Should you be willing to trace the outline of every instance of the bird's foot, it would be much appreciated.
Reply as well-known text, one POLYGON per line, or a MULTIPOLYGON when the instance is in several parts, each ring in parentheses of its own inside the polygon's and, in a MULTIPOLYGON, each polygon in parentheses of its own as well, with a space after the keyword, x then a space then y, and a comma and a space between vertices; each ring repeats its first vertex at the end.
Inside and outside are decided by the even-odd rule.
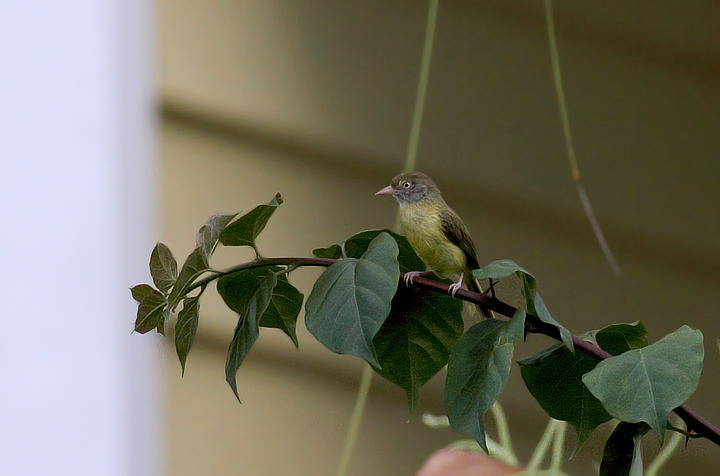
POLYGON ((450 285, 448 289, 452 298, 455 298, 455 295, 457 292, 461 287, 464 279, 465 274, 464 270, 460 275, 458 281, 450 285))
POLYGON ((450 285, 448 289, 452 298, 455 298, 455 296, 457 292, 461 287, 462 286, 462 282, 458 282, 450 285))
POLYGON ((413 271, 405 273, 404 277, 404 281, 406 286, 409 287, 412 285, 415 278, 420 276, 424 274, 423 272, 416 271, 413 271))

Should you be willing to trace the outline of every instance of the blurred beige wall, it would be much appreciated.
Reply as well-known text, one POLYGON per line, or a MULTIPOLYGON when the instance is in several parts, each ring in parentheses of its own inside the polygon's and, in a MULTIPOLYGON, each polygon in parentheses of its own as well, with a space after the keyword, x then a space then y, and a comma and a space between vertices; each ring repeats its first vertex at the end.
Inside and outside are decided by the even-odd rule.
MULTIPOLYGON (((698 412, 720 425, 720 357, 714 344, 720 333, 717 311, 720 304, 720 186, 720 50, 715 29, 720 16, 712 1, 634 7, 621 2, 558 2, 556 19, 569 111, 585 186, 623 271, 623 278, 614 277, 598 248, 578 201, 567 163, 552 79, 541 3, 442 1, 417 166, 435 177, 449 203, 464 217, 477 243, 481 263, 509 257, 536 274, 543 297, 554 316, 576 333, 642 318, 654 341, 685 323, 704 332, 708 345, 700 387, 689 403, 698 412)), ((159 2, 159 53, 163 122, 161 133, 163 240, 181 258, 191 251, 196 230, 212 213, 248 210, 280 191, 286 200, 258 241, 266 256, 309 256, 313 248, 331 244, 362 230, 392 226, 397 205, 390 199, 372 196, 403 166, 413 106, 427 7, 426 2, 178 0, 159 2)), ((199 334, 182 380, 172 341, 167 346, 168 475, 334 475, 363 365, 355 358, 337 356, 319 346, 299 323, 300 352, 283 334, 266 328, 237 376, 242 405, 238 405, 224 379, 224 357, 236 319, 212 289, 202 298, 199 334)), ((351 468, 351 475, 412 475, 433 450, 461 436, 424 428, 418 418, 424 411, 442 413, 442 378, 434 378, 424 390, 416 414, 409 423, 404 393, 377 376, 351 468)), ((502 398, 519 455, 526 462, 548 419, 529 395, 515 366, 502 398)), ((720 465, 720 449, 704 441, 693 441, 666 467, 669 475, 683 470, 702 475, 720 465)), ((601 429, 565 467, 574 475, 590 475, 608 429, 601 429)), ((212 266, 222 267, 253 258, 248 250, 219 250, 212 266)), ((516 361, 550 344, 548 338, 533 336, 516 350, 516 361)), ((300 269, 290 277, 307 297, 318 270, 300 269)), ((649 454, 658 450, 648 437, 649 454)))

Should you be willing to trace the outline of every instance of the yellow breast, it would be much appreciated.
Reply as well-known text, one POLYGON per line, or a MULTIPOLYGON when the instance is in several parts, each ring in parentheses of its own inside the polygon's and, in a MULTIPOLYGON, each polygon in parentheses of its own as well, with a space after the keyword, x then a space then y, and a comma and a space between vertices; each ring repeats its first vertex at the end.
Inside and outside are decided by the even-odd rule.
POLYGON ((441 277, 455 278, 468 266, 464 252, 456 245, 451 242, 443 232, 439 213, 441 208, 430 204, 403 204, 400 209, 400 221, 406 237, 416 253, 431 271, 441 277))

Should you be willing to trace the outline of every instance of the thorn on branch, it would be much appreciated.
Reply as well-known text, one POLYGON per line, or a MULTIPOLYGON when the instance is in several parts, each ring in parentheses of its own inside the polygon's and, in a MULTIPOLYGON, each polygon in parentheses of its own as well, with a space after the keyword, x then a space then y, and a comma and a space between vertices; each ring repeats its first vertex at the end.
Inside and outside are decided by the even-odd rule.
POLYGON ((667 424, 667 428, 672 431, 678 432, 686 437, 686 447, 687 445, 687 441, 691 438, 698 438, 702 437, 698 434, 694 432, 686 430, 676 427, 669 422, 667 424))

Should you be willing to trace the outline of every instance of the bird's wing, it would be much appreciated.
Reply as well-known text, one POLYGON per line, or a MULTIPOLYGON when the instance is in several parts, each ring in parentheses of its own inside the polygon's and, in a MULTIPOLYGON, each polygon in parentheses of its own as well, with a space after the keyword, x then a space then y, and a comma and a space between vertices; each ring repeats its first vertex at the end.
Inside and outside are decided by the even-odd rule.
POLYGON ((440 212, 440 218, 442 230, 449 240, 460 248, 465 253, 468 266, 472 269, 479 269, 475 247, 471 238, 464 224, 458 215, 452 210, 447 208, 440 212))

